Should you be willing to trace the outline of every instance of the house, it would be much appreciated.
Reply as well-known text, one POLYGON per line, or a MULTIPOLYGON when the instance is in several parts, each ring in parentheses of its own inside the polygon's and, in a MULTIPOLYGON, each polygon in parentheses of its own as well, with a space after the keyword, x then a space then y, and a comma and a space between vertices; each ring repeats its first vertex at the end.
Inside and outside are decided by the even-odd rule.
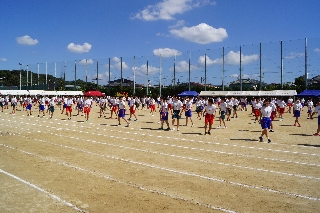
MULTIPOLYGON (((245 87, 249 89, 250 90, 254 90, 254 88, 255 88, 259 89, 260 81, 253 79, 241 79, 242 81, 242 88, 246 88, 245 87)), ((236 90, 240 88, 240 79, 236 79, 238 80, 229 83, 229 88, 232 90, 236 90)), ((262 87, 266 86, 267 84, 263 82, 262 83, 262 87)))

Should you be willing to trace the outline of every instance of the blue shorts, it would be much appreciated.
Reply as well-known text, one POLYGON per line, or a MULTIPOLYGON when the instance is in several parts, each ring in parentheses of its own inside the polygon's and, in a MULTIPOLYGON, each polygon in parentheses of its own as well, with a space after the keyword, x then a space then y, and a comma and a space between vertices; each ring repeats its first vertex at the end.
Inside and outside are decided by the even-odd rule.
POLYGON ((161 120, 167 121, 168 119, 168 112, 164 112, 166 113, 162 112, 161 115, 161 120))
POLYGON ((40 105, 39 109, 40 111, 44 111, 45 107, 45 105, 40 105))
POLYGON ((263 117, 260 121, 260 122, 262 129, 267 129, 265 128, 270 129, 271 125, 271 118, 267 117, 263 117))
POLYGON ((192 117, 192 111, 190 109, 187 111, 185 111, 185 116, 188 117, 192 117))
POLYGON ((318 125, 320 125, 320 114, 318 117, 318 125))
POLYGON ((242 103, 244 108, 245 108, 247 104, 243 102, 244 103, 242 103))
POLYGON ((63 104, 63 108, 64 110, 67 106, 67 104, 63 104))
POLYGON ((32 106, 32 104, 28 104, 26 107, 26 110, 31 110, 32 106))
POLYGON ((119 112, 118 117, 123 118, 125 117, 125 109, 120 109, 119 112))
POLYGON ((300 117, 300 110, 294 110, 294 117, 300 117))

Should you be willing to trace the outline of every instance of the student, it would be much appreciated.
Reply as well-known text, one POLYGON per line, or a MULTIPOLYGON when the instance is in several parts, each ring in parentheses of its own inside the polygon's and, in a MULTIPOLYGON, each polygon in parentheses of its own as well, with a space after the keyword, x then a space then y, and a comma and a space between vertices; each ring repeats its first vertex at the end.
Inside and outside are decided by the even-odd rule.
POLYGON ((87 98, 89 97, 85 97, 84 105, 84 109, 83 109, 85 116, 86 122, 88 122, 90 112, 91 108, 91 105, 92 103, 90 99, 87 98))
POLYGON ((155 110, 155 106, 156 102, 154 98, 149 98, 148 102, 147 102, 149 106, 150 110, 150 112, 152 115, 153 116, 154 116, 155 110))
POLYGON ((320 100, 318 100, 317 104, 314 110, 314 113, 317 114, 318 114, 318 125, 317 132, 314 134, 312 135, 316 136, 320 136, 319 132, 320 134, 320 100))
POLYGON ((230 121, 231 111, 232 111, 233 103, 231 99, 230 100, 226 99, 226 103, 225 101, 227 107, 226 111, 227 117, 227 121, 230 121))
POLYGON ((120 97, 119 106, 118 121, 118 125, 119 127, 121 125, 120 120, 121 117, 127 124, 126 127, 129 127, 130 124, 125 117, 126 106, 126 102, 124 97, 120 97))
POLYGON ((48 105, 49 103, 49 108, 50 120, 53 116, 54 110, 55 101, 55 98, 53 97, 49 100, 48 105))
POLYGON ((273 122, 274 118, 276 118, 277 109, 274 98, 270 103, 270 105, 272 108, 271 118, 270 116, 271 120, 271 130, 270 128, 269 132, 274 132, 274 128, 272 120, 273 122))
POLYGON ((192 104, 193 106, 192 100, 188 99, 186 99, 186 104, 184 109, 186 118, 186 122, 185 126, 189 125, 188 124, 188 118, 189 118, 192 124, 191 127, 195 126, 194 125, 192 118, 192 104))
POLYGON ((272 108, 273 107, 269 106, 269 100, 265 100, 265 104, 262 107, 260 111, 261 111, 262 118, 261 118, 260 122, 262 129, 261 136, 260 134, 259 141, 262 142, 263 142, 263 136, 265 135, 267 138, 269 144, 271 141, 271 140, 268 135, 268 129, 270 129, 271 125, 271 118, 272 108))
POLYGON ((100 114, 98 118, 101 118, 102 117, 102 113, 103 115, 106 108, 106 101, 105 97, 104 97, 100 99, 99 102, 100 114))
POLYGON ((39 112, 38 116, 39 118, 42 111, 43 116, 41 117, 45 117, 45 110, 44 112, 45 108, 45 98, 41 96, 40 97, 38 103, 39 101, 39 112))
POLYGON ((167 102, 168 101, 164 98, 161 99, 160 110, 160 114, 161 128, 160 126, 159 130, 163 130, 164 121, 166 123, 167 127, 166 131, 167 130, 170 130, 170 128, 168 120, 168 113, 169 115, 168 111, 169 111, 167 102))
POLYGON ((254 121, 255 124, 257 120, 258 121, 260 116, 261 116, 260 112, 261 114, 260 110, 262 106, 260 102, 255 102, 257 101, 253 102, 254 114, 255 118, 254 121))
POLYGON ((27 96, 27 98, 25 98, 24 103, 27 114, 27 116, 32 115, 32 100, 30 96, 27 96))
POLYGON ((131 117, 134 116, 135 118, 134 122, 135 121, 136 121, 138 120, 136 114, 135 115, 136 111, 136 97, 132 97, 134 98, 130 99, 129 103, 130 111, 130 116, 128 120, 131 121, 131 117))
POLYGON ((4 106, 3 108, 4 99, 1 95, 0 98, 0 104, 1 112, 3 112, 3 110, 4 106))
POLYGON ((283 121, 284 120, 283 115, 285 110, 286 104, 283 100, 284 99, 280 98, 279 99, 277 103, 279 107, 279 115, 280 121, 283 121))
MULTIPOLYGON (((68 97, 67 99, 67 97, 63 97, 63 108, 61 114, 63 114, 65 109, 67 108, 68 97)), ((66 114, 67 116, 67 113, 66 114)))
POLYGON ((213 99, 209 98, 211 99, 208 99, 208 104, 205 108, 204 110, 205 124, 205 135, 207 134, 211 135, 211 132, 210 132, 212 128, 213 122, 214 124, 214 119, 216 110, 216 106, 214 105, 213 104, 213 99), (207 133, 207 129, 208 127, 208 131, 207 133), (209 123, 209 128, 208 126, 209 123))
POLYGON ((307 103, 308 109, 307 114, 308 112, 308 116, 307 119, 312 119, 312 114, 313 104, 314 106, 312 99, 310 98, 307 103))
MULTIPOLYGON (((302 127, 301 126, 299 122, 300 113, 302 109, 302 104, 301 106, 300 100, 298 100, 293 104, 293 109, 295 119, 296 117, 294 125, 295 127, 298 123, 298 127, 302 127)), ((291 110, 290 107, 289 109, 291 110)), ((291 114, 291 111, 290 112, 291 114)))
POLYGON ((71 96, 68 96, 66 106, 67 104, 66 109, 66 115, 68 116, 68 120, 71 120, 72 109, 73 101, 71 98, 71 96))
POLYGON ((200 121, 201 120, 202 112, 204 107, 204 103, 202 99, 203 98, 199 98, 199 96, 196 102, 196 107, 197 117, 200 121))
POLYGON ((293 104, 293 100, 292 97, 288 97, 290 98, 287 100, 287 104, 289 108, 288 111, 288 113, 291 113, 292 108, 293 104))
POLYGON ((220 124, 217 128, 217 129, 221 128, 219 127, 222 126, 222 122, 224 124, 224 128, 227 128, 225 121, 225 117, 227 108, 227 104, 226 104, 224 99, 221 99, 220 108, 220 116, 219 118, 220 124))
POLYGON ((179 131, 179 121, 181 118, 180 113, 182 106, 182 102, 180 100, 179 101, 175 95, 173 98, 171 113, 172 115, 172 130, 173 132, 175 128, 174 127, 175 119, 177 119, 177 131, 179 131))
POLYGON ((232 100, 233 104, 233 114, 231 118, 235 118, 233 117, 238 118, 237 111, 239 103, 238 99, 236 98, 235 98, 232 100))
POLYGON ((15 115, 16 111, 17 101, 17 99, 14 95, 11 99, 12 114, 15 115))

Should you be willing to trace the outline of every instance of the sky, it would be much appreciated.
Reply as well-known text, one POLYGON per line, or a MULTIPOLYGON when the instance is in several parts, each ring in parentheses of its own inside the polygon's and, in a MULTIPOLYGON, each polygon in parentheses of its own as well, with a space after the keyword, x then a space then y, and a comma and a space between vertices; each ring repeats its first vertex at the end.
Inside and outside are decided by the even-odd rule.
POLYGON ((308 73, 309 78, 320 74, 320 0, 292 0, 288 1, 270 0, 126 0, 54 0, 50 1, 28 0, 0 0, 0 70, 28 69, 36 73, 46 73, 60 77, 66 71, 67 80, 80 79, 84 80, 87 75, 90 82, 98 76, 100 84, 107 84, 109 77, 111 81, 121 76, 142 84, 150 80, 151 84, 171 85, 175 69, 176 81, 185 82, 189 81, 189 68, 191 82, 199 82, 206 77, 206 82, 220 86, 223 79, 226 84, 239 78, 241 69, 242 78, 261 79, 268 83, 280 83, 282 66, 284 82, 290 82, 305 72, 305 38, 308 38, 308 73), (282 40, 282 58, 280 49, 282 40), (260 49, 261 51, 261 67, 260 64, 260 49))

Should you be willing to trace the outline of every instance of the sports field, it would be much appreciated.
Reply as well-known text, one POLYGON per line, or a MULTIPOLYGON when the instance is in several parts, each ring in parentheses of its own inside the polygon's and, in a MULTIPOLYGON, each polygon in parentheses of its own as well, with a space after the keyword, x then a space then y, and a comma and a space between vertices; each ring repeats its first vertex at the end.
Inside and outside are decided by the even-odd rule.
MULTIPOLYGON (((48 117, 37 118, 37 108, 34 107, 34 116, 26 116, 26 112, 18 111, 15 115, 11 115, 9 110, 0 113, 0 212, 135 212, 278 212, 320 212, 320 137, 312 136, 317 127, 317 119, 307 120, 306 107, 300 119, 302 127, 294 127, 292 114, 284 113, 284 121, 274 120, 275 132, 270 133, 271 143, 257 141, 261 130, 259 124, 253 124, 253 118, 249 111, 238 112, 239 116, 227 122, 227 129, 213 129, 210 135, 204 135, 204 121, 196 119, 195 112, 193 117, 195 126, 180 127, 180 131, 159 131, 158 115, 153 116, 147 111, 137 112, 139 121, 132 121, 130 127, 125 127, 125 121, 119 127, 116 119, 108 119, 110 113, 105 114, 107 118, 98 118, 99 107, 95 106, 91 111, 91 117, 87 123, 83 116, 72 116, 71 121, 57 109, 52 119, 48 117)), ((219 124, 216 118, 214 128, 219 124)), ((186 124, 183 118, 180 123, 186 124)))

